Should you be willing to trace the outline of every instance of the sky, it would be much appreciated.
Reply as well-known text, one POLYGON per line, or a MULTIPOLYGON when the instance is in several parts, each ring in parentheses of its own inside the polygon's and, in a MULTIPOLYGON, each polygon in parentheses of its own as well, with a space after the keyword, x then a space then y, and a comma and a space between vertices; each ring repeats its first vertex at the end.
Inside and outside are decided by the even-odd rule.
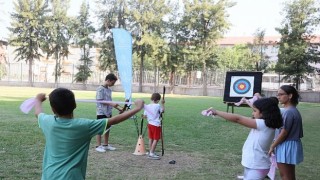
POLYGON ((230 15, 229 20, 231 22, 232 26, 227 35, 228 36, 251 36, 255 33, 258 28, 265 30, 265 36, 274 36, 279 34, 275 29, 276 27, 280 27, 281 25, 282 18, 280 13, 284 7, 283 4, 284 0, 234 0, 237 4, 229 9, 228 11, 230 15))
MULTIPOLYGON (((229 15, 228 20, 232 25, 226 36, 253 36, 257 29, 265 30, 265 36, 276 36, 280 34, 275 30, 276 27, 280 27, 282 19, 280 13, 283 8, 283 4, 282 3, 286 0, 232 0, 237 3, 234 7, 228 9, 229 15)), ((12 0, 1 0, 5 4, 0 4, 0 39, 4 38, 8 35, 8 31, 5 27, 10 25, 10 19, 9 12, 13 10, 12 0)), ((82 0, 70 0, 70 7, 68 14, 73 15, 77 15, 79 11, 82 0)), ((94 0, 88 1, 91 3, 90 8, 94 7, 93 4, 94 0)))

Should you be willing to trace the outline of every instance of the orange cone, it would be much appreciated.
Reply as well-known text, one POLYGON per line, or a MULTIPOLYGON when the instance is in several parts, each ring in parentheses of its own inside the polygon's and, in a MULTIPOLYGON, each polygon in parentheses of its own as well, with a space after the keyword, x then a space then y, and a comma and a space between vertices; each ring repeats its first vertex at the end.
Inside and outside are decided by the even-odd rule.
POLYGON ((145 147, 144 145, 144 141, 142 135, 139 135, 137 145, 136 143, 136 148, 134 153, 132 154, 137 155, 145 155, 146 153, 145 147))

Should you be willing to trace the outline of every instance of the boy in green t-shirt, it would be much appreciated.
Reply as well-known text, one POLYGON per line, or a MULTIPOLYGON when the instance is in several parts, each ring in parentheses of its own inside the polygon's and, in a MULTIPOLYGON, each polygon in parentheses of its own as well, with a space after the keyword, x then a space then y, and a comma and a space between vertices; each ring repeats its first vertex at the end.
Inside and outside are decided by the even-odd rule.
POLYGON ((42 179, 59 179, 78 180, 85 179, 86 174, 87 160, 90 142, 93 137, 98 134, 103 135, 106 131, 106 127, 116 124, 124 121, 138 112, 144 107, 144 100, 135 100, 135 108, 108 119, 106 118, 97 120, 81 118, 75 118, 73 115, 73 111, 76 107, 75 97, 73 92, 64 88, 58 88, 50 93, 49 98, 51 109, 55 115, 51 115, 43 113, 42 108, 42 102, 46 100, 46 95, 42 93, 36 95, 35 114, 38 119, 39 128, 41 128, 46 140, 42 168, 42 179))

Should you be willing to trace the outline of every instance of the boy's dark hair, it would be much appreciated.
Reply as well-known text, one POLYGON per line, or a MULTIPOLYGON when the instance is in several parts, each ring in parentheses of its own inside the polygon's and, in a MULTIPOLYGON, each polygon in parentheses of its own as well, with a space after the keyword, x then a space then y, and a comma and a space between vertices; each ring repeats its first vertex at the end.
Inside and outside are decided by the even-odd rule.
POLYGON ((110 81, 117 81, 118 79, 113 73, 109 73, 105 78, 105 81, 109 80, 110 81))
POLYGON ((73 113, 73 111, 76 107, 75 97, 73 92, 65 88, 57 88, 50 93, 49 98, 50 103, 51 107, 55 112, 58 115, 68 115, 73 113))
POLYGON ((291 103, 296 106, 297 104, 298 106, 300 96, 298 92, 295 88, 296 87, 294 87, 290 85, 283 85, 279 88, 281 89, 287 94, 289 95, 292 94, 292 98, 290 100, 291 103))
POLYGON ((263 98, 256 100, 253 104, 253 106, 259 110, 262 115, 262 117, 261 118, 265 120, 265 123, 267 127, 274 128, 280 128, 283 124, 282 116, 278 105, 279 101, 276 97, 270 97, 268 98, 263 98))
POLYGON ((156 101, 161 99, 161 95, 158 93, 153 93, 151 97, 151 98, 152 101, 156 101))

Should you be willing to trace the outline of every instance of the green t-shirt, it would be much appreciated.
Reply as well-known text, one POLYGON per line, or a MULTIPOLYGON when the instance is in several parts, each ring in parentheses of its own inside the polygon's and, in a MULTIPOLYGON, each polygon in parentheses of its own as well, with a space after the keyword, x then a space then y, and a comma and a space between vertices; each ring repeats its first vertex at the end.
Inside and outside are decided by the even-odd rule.
POLYGON ((42 180, 52 179, 59 180, 78 180, 85 179, 86 174, 87 160, 91 138, 98 134, 103 135, 105 132, 107 124, 107 119, 92 120, 79 118, 77 119, 65 119, 42 113, 40 113, 38 117, 38 124, 44 134, 46 142, 45 146, 42 169, 42 180))

